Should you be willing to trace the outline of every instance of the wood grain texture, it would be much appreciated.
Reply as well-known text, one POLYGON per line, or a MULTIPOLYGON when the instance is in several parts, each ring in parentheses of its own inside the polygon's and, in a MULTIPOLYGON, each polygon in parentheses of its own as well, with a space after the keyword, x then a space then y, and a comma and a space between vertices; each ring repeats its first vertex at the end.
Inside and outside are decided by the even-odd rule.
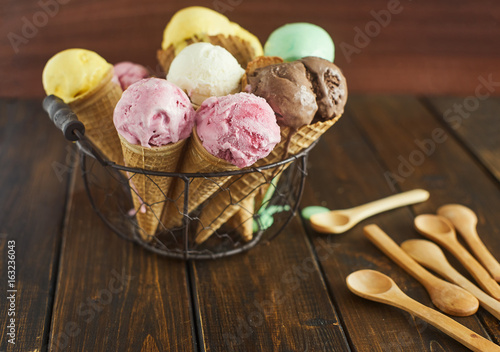
MULTIPOLYGON (((461 141, 490 172, 500 181, 500 138, 497 137, 500 135, 500 100, 495 97, 486 97, 474 95, 465 98, 449 97, 431 97, 428 101, 436 115, 449 125, 450 131, 458 136, 461 141)), ((485 95, 490 92, 485 87, 480 89, 480 95, 485 95)), ((489 90, 499 89, 495 87, 489 87, 489 90)))
MULTIPOLYGON (((308 236, 296 218, 274 242, 230 258, 188 264, 159 257, 116 237, 93 212, 83 188, 79 171, 74 174, 64 224, 63 219, 69 165, 74 161, 66 142, 41 109, 39 101, 0 100, 0 161, 4 168, 0 175, 0 250, 5 254, 7 239, 16 239, 18 299, 18 345, 10 349, 6 345, 6 323, 1 326, 0 350, 59 351, 222 351, 307 351, 466 351, 464 347, 422 321, 396 309, 362 299, 349 292, 345 284, 345 277, 353 271, 366 268, 379 270, 391 276, 407 295, 427 305, 433 306, 423 287, 385 256, 362 235, 362 226, 374 222, 399 243, 410 238, 421 238, 413 228, 413 214, 431 213, 444 204, 458 201, 478 213, 478 233, 493 255, 500 259, 500 223, 497 214, 500 204, 497 170, 497 101, 489 98, 456 130, 442 117, 448 105, 463 100, 450 98, 422 100, 409 96, 361 96, 352 94, 344 117, 322 138, 310 154, 307 187, 302 205, 322 205, 334 209, 347 208, 387 196, 398 191, 422 188, 430 190, 431 198, 424 203, 378 215, 361 223, 345 234, 326 236, 315 233, 305 224, 308 236), (53 166, 58 166, 62 176, 61 184, 53 166)), ((497 344, 500 340, 499 321, 481 308, 476 316, 455 319, 482 336, 490 336, 497 344)), ((453 266, 467 275, 457 261, 447 255, 453 266)), ((1 260, 0 275, 5 278, 6 262, 1 260)), ((7 305, 0 305, 0 316, 5 318, 7 305)))
POLYGON ((64 234, 60 268, 54 305, 54 314, 51 327, 50 349, 54 351, 167 351, 191 351, 195 348, 190 315, 190 304, 185 263, 157 256, 119 238, 107 228, 91 207, 84 189, 81 175, 77 172, 74 180, 64 234))
POLYGON ((300 223, 295 218, 273 242, 257 246, 248 253, 215 261, 194 263, 194 270, 203 344, 203 350, 212 351, 350 351, 338 318, 332 305, 317 264, 300 223))
MULTIPOLYGON (((463 146, 450 133, 446 132, 444 125, 413 97, 402 97, 394 98, 373 96, 375 97, 352 97, 349 109, 371 143, 387 169, 384 174, 388 171, 400 177, 398 185, 403 191, 418 187, 426 189, 432 194, 428 201, 414 208, 416 213, 434 213, 439 206, 449 203, 459 203, 468 206, 478 214, 479 221, 478 230, 483 241, 495 257, 500 258, 500 223, 496 212, 500 207, 500 191, 498 186, 463 146), (419 150, 423 152, 424 158, 419 159, 419 150), (403 166, 406 162, 410 163, 406 171, 403 166), (431 140, 434 140, 434 149, 432 145, 431 140)), ((500 332, 497 320, 481 309, 478 314, 492 337, 498 343, 500 339, 500 332)), ((457 269, 464 273, 462 266, 456 265, 457 269)), ((494 115, 490 115, 491 123, 496 119, 494 115)))
POLYGON ((2 302, 0 306, 1 328, 0 351, 40 351, 47 347, 46 342, 49 332, 49 326, 61 236, 61 228, 67 191, 68 174, 61 175, 60 181, 53 169, 54 162, 65 166, 67 153, 64 139, 43 112, 40 101, 0 100, 0 164, 2 168, 0 175, 0 270, 2 281, 2 302), (7 293, 7 261, 8 241, 15 241, 15 316, 7 316, 10 303, 6 298, 12 293, 7 293), (15 318, 16 334, 16 345, 8 344, 7 327, 11 317, 15 318))
POLYGON ((336 64, 344 70, 351 92, 385 92, 473 94, 479 76, 491 74, 500 80, 500 70, 497 64, 500 54, 500 48, 497 44, 500 37, 500 4, 494 0, 475 2, 446 0, 438 3, 431 0, 412 2, 408 0, 360 0, 349 2, 324 0, 300 1, 231 1, 227 0, 171 1, 147 0, 139 2, 130 0, 45 0, 41 3, 60 3, 57 9, 48 12, 36 1, 16 1, 10 0, 0 10, 2 24, 0 36, 0 75, 4 82, 0 89, 0 96, 42 96, 41 73, 46 61, 56 52, 71 47, 82 47, 97 51, 110 62, 129 60, 143 64, 158 74, 162 73, 156 61, 156 51, 160 46, 163 30, 170 17, 178 10, 188 5, 200 5, 221 11, 231 19, 256 34, 263 43, 275 28, 290 22, 312 22, 325 28, 332 36, 336 45, 336 64), (383 17, 382 11, 386 11, 382 26, 377 24, 375 17, 383 17), (387 9, 389 5, 395 7, 389 19, 387 9), (39 24, 29 31, 27 22, 39 24), (19 36, 12 46, 11 37, 19 36), (359 31, 365 33, 364 39, 360 39, 359 31))
MULTIPOLYGON (((398 244, 408 239, 418 237, 412 226, 413 217, 408 207, 381 214, 366 220, 344 234, 338 235, 321 235, 310 230, 311 238, 324 272, 326 282, 332 292, 353 348, 358 351, 432 351, 440 348, 445 351, 467 351, 467 349, 424 322, 394 308, 362 299, 349 292, 344 279, 352 272, 362 269, 372 269, 380 271, 391 277, 406 294, 424 304, 433 307, 431 300, 422 285, 415 280, 380 251, 363 235, 362 227, 373 222, 378 225, 398 244)), ((321 205, 333 209, 348 208, 387 196, 392 193, 383 176, 384 169, 373 150, 373 146, 365 140, 364 135, 359 129, 349 109, 332 130, 325 134, 311 153, 308 186, 302 202, 302 206, 321 205)), ((454 319, 484 336, 485 332, 475 317, 454 319)), ((376 118, 383 124, 385 119, 382 105, 376 118)), ((365 103, 360 108, 369 110, 375 107, 365 103)), ((353 105, 354 98, 350 98, 349 106, 353 105)))

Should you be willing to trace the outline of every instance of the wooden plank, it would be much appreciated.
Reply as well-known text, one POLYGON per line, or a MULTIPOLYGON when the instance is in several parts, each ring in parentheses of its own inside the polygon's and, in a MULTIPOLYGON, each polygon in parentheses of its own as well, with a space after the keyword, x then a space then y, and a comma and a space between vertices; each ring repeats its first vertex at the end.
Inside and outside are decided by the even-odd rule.
MULTIPOLYGON (((346 288, 345 279, 351 272, 362 269, 376 269, 388 275, 411 297, 428 306, 433 306, 428 295, 422 286, 383 254, 363 236, 362 227, 370 223, 376 223, 398 243, 407 239, 419 237, 413 229, 413 217, 409 207, 378 215, 363 222, 346 233, 338 235, 322 235, 311 231, 311 236, 327 281, 349 336, 354 351, 431 351, 436 350, 455 351, 469 350, 429 325, 400 310, 357 297, 346 288)), ((368 101, 352 96, 349 101, 347 112, 331 132, 326 133, 311 154, 311 164, 306 192, 302 205, 322 205, 334 209, 348 208, 390 195, 394 192, 385 180, 384 169, 379 158, 389 154, 386 144, 404 144, 408 141, 398 137, 416 121, 425 128, 425 123, 411 114, 407 116, 402 113, 414 108, 411 100, 377 97, 368 101), (397 129, 390 126, 394 118, 402 120, 397 129), (377 142, 365 138, 376 134, 377 142), (373 125, 379 126, 376 130, 373 125)), ((486 331, 475 317, 454 319, 486 337, 486 331)), ((429 206, 425 203, 413 207, 420 213, 429 206)), ((404 188, 425 187, 429 185, 412 183, 404 188)))
MULTIPOLYGON (((190 300, 185 263, 158 256, 118 237, 105 225, 92 209, 83 186, 81 175, 78 171, 75 176, 64 233, 60 269, 54 306, 54 313, 51 330, 50 350, 94 351, 194 351, 193 323, 190 314, 190 300)), ((98 197, 97 202, 104 201, 98 197)))
POLYGON ((285 8, 282 3, 263 0, 247 1, 211 0, 176 2, 150 0, 145 1, 119 0, 106 1, 90 0, 83 2, 64 0, 46 0, 33 2, 9 1, 0 8, 3 39, 0 43, 0 75, 4 83, 0 87, 0 96, 41 96, 43 92, 40 82, 42 70, 47 60, 58 51, 73 47, 93 49, 112 63, 125 60, 135 61, 149 67, 158 75, 156 52, 160 45, 164 28, 175 11, 190 5, 199 5, 218 10, 253 33, 264 43, 275 28, 289 22, 311 22, 324 27, 332 36, 336 45, 336 63, 344 70, 351 92, 399 92, 431 94, 473 94, 475 84, 471 84, 479 75, 491 73, 497 78, 500 73, 497 62, 500 52, 497 42, 500 34, 498 1, 492 0, 473 2, 462 2, 457 6, 454 0, 413 2, 409 1, 361 0, 354 6, 346 2, 289 0, 285 8), (394 9, 391 15, 387 9, 390 4, 394 9))
POLYGON ((202 351, 321 351, 326 350, 345 351, 349 350, 343 331, 330 300, 316 261, 298 219, 294 219, 277 238, 268 245, 258 245, 247 253, 212 261, 196 262, 193 267, 196 289, 196 296, 201 324, 202 351))
MULTIPOLYGON (((500 220, 497 215, 497 211, 500 207, 500 191, 497 184, 486 174, 483 167, 478 165, 467 150, 454 139, 452 135, 446 132, 443 127, 416 99, 409 97, 392 98, 391 97, 354 97, 350 102, 350 109, 385 165, 388 171, 399 178, 398 186, 405 190, 420 187, 428 189, 432 194, 429 201, 415 208, 416 213, 434 213, 439 206, 449 203, 461 203, 473 209, 478 215, 479 221, 478 230, 483 240, 495 257, 500 258, 500 244, 498 240, 500 233, 500 220), (408 166, 406 171, 404 165, 408 166)), ((489 334, 498 342, 500 341, 500 332, 497 320, 481 309, 478 315, 484 323, 489 334)), ((457 267, 462 271, 463 267, 457 267)))
POLYGON ((490 86, 487 79, 477 86, 479 87, 479 95, 464 98, 450 97, 432 97, 427 100, 431 106, 431 110, 445 121, 453 132, 457 134, 460 139, 467 147, 496 178, 500 181, 500 99, 488 95, 496 89, 496 81, 493 82, 494 86, 490 86))
POLYGON ((61 228, 67 191, 68 173, 60 174, 60 180, 52 167, 57 164, 66 165, 66 143, 62 135, 53 125, 43 111, 39 101, 12 100, 0 99, 0 164, 2 168, 0 175, 0 254, 2 260, 0 264, 0 276, 2 280, 2 304, 0 304, 0 351, 40 351, 47 347, 47 343, 49 326, 61 236, 61 228), (8 288, 8 257, 9 241, 15 241, 15 278, 14 287, 8 288), (8 343, 11 317, 15 319, 15 345, 8 343), (11 294, 15 294, 15 306, 10 312, 11 304, 7 299, 11 294), (18 292, 6 292, 9 288, 18 292))

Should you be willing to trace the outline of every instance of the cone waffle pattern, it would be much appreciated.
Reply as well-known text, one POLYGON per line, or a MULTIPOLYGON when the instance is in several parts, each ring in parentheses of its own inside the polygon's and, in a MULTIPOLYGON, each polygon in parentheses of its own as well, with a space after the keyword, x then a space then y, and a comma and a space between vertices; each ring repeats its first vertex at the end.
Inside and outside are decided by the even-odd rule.
MULTIPOLYGON (((216 36, 210 36, 203 38, 194 37, 186 40, 187 45, 198 42, 206 42, 223 47, 231 53, 236 59, 242 68, 246 68, 248 63, 254 59, 255 55, 255 51, 248 42, 243 40, 236 36, 214 35, 216 36)), ((157 58, 165 73, 168 73, 171 63, 175 57, 175 47, 171 44, 167 49, 163 50, 163 49, 157 51, 157 58)))
POLYGON ((253 218, 255 203, 255 197, 247 197, 238 202, 239 210, 228 220, 228 224, 230 228, 234 228, 241 236, 244 241, 247 242, 251 240, 253 236, 253 218))
POLYGON ((99 86, 89 93, 69 104, 73 111, 81 122, 85 125, 86 135, 93 143, 104 155, 108 159, 118 164, 123 164, 122 150, 120 146, 120 140, 113 122, 113 111, 122 94, 122 88, 112 81, 113 74, 113 70, 110 70, 99 86))
POLYGON ((235 36, 215 35, 217 36, 209 36, 209 41, 214 45, 222 46, 232 54, 236 59, 242 68, 246 68, 248 63, 253 60, 255 56, 255 52, 248 42, 241 39, 235 36))
MULTIPOLYGON (((129 174, 134 205, 136 216, 140 229, 141 237, 146 240, 152 239, 158 227, 161 215, 166 203, 167 194, 173 178, 164 176, 154 176, 137 173, 136 175, 129 174)), ((176 171, 186 140, 184 140, 164 146, 148 148, 131 144, 120 136, 125 163, 129 167, 145 169, 151 171, 174 172, 176 171)))
MULTIPOLYGON (((240 210, 239 202, 246 197, 255 197, 260 187, 266 184, 266 189, 273 176, 284 171, 291 164, 289 163, 273 169, 269 169, 258 172, 254 172, 233 177, 224 187, 228 190, 218 193, 205 208, 200 217, 200 225, 197 231, 196 243, 202 243, 215 231, 238 211, 240 210)), ((281 132, 281 141, 266 158, 261 159, 254 166, 262 166, 282 160, 288 154, 294 155, 308 147, 333 125, 341 116, 334 119, 305 126, 292 135, 287 149, 287 141, 291 132, 290 128, 283 128, 281 132)))
POLYGON ((173 45, 171 45, 166 49, 161 49, 157 51, 157 58, 166 76, 167 72, 168 73, 170 66, 172 62, 175 57, 175 49, 173 45))
MULTIPOLYGON (((194 129, 186 152, 183 161, 181 168, 181 173, 213 173, 227 171, 237 170, 237 167, 225 161, 210 154, 203 146, 196 132, 196 129, 194 129)), ((221 187, 231 176, 222 176, 224 177, 197 178, 193 178, 189 185, 189 193, 188 214, 199 205, 211 196, 214 192, 218 191, 221 187)), ((184 206, 184 192, 185 182, 176 182, 171 196, 174 201, 168 205, 162 217, 162 222, 166 229, 182 225, 184 206)))

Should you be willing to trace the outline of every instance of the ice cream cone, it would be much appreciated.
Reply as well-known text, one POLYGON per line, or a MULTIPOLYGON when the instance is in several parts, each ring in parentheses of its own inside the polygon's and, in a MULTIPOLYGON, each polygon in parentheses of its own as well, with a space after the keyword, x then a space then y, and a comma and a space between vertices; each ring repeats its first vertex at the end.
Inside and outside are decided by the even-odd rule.
POLYGON ((254 59, 256 55, 254 48, 250 44, 250 43, 236 36, 214 35, 216 36, 210 36, 208 37, 211 44, 216 45, 222 46, 232 54, 243 68, 246 68, 248 63, 254 59))
MULTIPOLYGON (((286 164, 273 169, 264 170, 260 172, 254 172, 239 176, 235 176, 226 183, 223 188, 228 190, 219 193, 211 200, 209 205, 205 208, 200 217, 200 224, 197 231, 196 243, 202 243, 223 224, 241 210, 238 203, 244 199, 253 198, 259 195, 264 195, 269 187, 272 179, 279 176, 290 164, 286 164)), ((281 141, 267 157, 257 162, 255 166, 262 166, 282 160, 289 154, 293 155, 308 147, 336 122, 340 116, 325 122, 319 122, 301 127, 297 132, 288 127, 281 127, 281 141)), ((242 91, 247 87, 247 75, 252 74, 256 69, 283 62, 282 58, 276 57, 260 56, 249 62, 242 80, 242 91)), ((260 207, 261 197, 254 201, 256 208, 260 207)))
MULTIPOLYGON (((280 63, 281 59, 269 57, 259 57, 249 63, 243 81, 244 90, 265 98, 275 111, 278 119, 282 126, 289 126, 289 139, 283 133, 287 134, 287 128, 282 129, 282 143, 276 147, 270 157, 266 158, 263 162, 272 163, 277 161, 289 154, 295 154, 307 147, 336 122, 343 112, 347 96, 347 88, 344 77, 339 69, 330 61, 315 57, 307 57, 291 63, 280 63), (278 92, 287 92, 288 99, 282 99, 278 92)), ((269 179, 274 175, 278 175, 289 165, 285 165, 281 170, 277 169, 270 175, 268 170, 259 174, 249 174, 245 176, 246 180, 238 181, 230 180, 231 186, 226 194, 231 194, 231 202, 222 194, 218 194, 200 217, 200 224, 196 240, 198 244, 202 242, 237 210, 234 204, 251 193, 260 194, 255 188, 260 188, 263 194, 269 186, 259 184, 255 177, 269 179)))
POLYGON ((109 160, 119 164, 123 164, 123 157, 118 134, 113 123, 113 111, 122 94, 122 90, 119 84, 113 81, 113 69, 111 68, 104 77, 98 86, 86 94, 68 104, 85 126, 86 131, 86 135, 109 160))
POLYGON ((161 49, 157 50, 157 59, 165 74, 166 75, 169 71, 170 66, 172 62, 176 55, 175 52, 175 48, 172 44, 166 49, 161 49))
POLYGON ((255 205, 254 210, 257 214, 263 206, 264 208, 268 207, 270 201, 276 189, 278 183, 283 172, 279 172, 275 177, 273 177, 271 182, 261 186, 256 193, 254 199, 254 203, 255 205))
MULTIPOLYGON (((237 167, 223 160, 212 155, 204 148, 194 127, 180 170, 183 173, 215 173, 219 172, 237 170, 237 167)), ((189 213, 211 196, 215 192, 219 190, 222 186, 231 176, 221 176, 223 177, 195 178, 189 183, 189 201, 187 207, 187 212, 189 213)), ((181 225, 184 212, 184 193, 185 183, 178 181, 174 185, 171 197, 174 202, 169 204, 166 208, 162 216, 162 222, 166 229, 181 225)))
MULTIPOLYGON (((165 206, 168 192, 173 179, 174 178, 162 176, 154 176, 138 173, 134 174, 129 174, 135 211, 141 237, 145 240, 151 240, 157 230, 162 212, 165 206)), ((120 136, 121 144, 126 166, 136 168, 146 169, 151 171, 174 172, 176 171, 186 140, 182 140, 178 142, 159 147, 153 147, 149 148, 129 143, 126 139, 120 136)))
POLYGON ((251 240, 253 236, 253 219, 255 203, 255 197, 246 197, 239 202, 240 209, 228 220, 229 227, 234 228, 241 236, 244 241, 247 242, 251 240))
MULTIPOLYGON (((200 222, 195 240, 198 244, 203 242, 207 239, 236 213, 240 210, 239 202, 246 198, 254 198, 261 187, 263 187, 264 194, 273 177, 279 176, 292 162, 274 168, 250 173, 240 176, 234 176, 221 188, 228 189, 223 192, 219 192, 209 203, 200 216, 200 222)), ((296 154, 308 147, 332 126, 341 116, 335 118, 324 122, 318 122, 310 125, 304 126, 295 132, 287 127, 281 129, 281 141, 268 156, 258 161, 255 165, 257 167, 280 161, 289 154, 292 155, 296 154)))
MULTIPOLYGON (((250 43, 236 36, 219 34, 220 35, 204 36, 195 36, 186 40, 185 43, 187 45, 199 42, 208 42, 214 45, 217 45, 222 47, 229 51, 236 59, 241 66, 241 67, 246 68, 248 63, 254 59, 256 55, 255 50, 250 43)), ((157 51, 157 58, 165 73, 168 73, 172 61, 176 55, 175 45, 171 45, 166 49, 161 49, 157 51)))

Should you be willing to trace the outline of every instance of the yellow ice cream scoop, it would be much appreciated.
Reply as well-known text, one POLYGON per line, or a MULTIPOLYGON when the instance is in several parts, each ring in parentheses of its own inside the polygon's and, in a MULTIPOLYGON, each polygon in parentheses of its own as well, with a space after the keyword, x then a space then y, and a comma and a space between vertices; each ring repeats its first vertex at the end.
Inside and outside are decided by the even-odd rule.
POLYGON ((230 22, 227 17, 213 10, 204 7, 196 6, 183 8, 175 14, 165 28, 162 45, 162 49, 166 50, 170 45, 174 46, 176 56, 187 44, 185 41, 196 36, 200 41, 209 41, 207 37, 217 35, 230 35, 235 36, 249 43, 254 50, 255 56, 259 56, 263 55, 263 48, 258 38, 234 22, 230 22))
POLYGON ((70 103, 84 96, 98 86, 109 73, 113 66, 95 52, 84 49, 68 49, 58 53, 48 60, 43 71, 42 78, 44 88, 47 95, 53 94, 59 97, 66 103, 70 103))

